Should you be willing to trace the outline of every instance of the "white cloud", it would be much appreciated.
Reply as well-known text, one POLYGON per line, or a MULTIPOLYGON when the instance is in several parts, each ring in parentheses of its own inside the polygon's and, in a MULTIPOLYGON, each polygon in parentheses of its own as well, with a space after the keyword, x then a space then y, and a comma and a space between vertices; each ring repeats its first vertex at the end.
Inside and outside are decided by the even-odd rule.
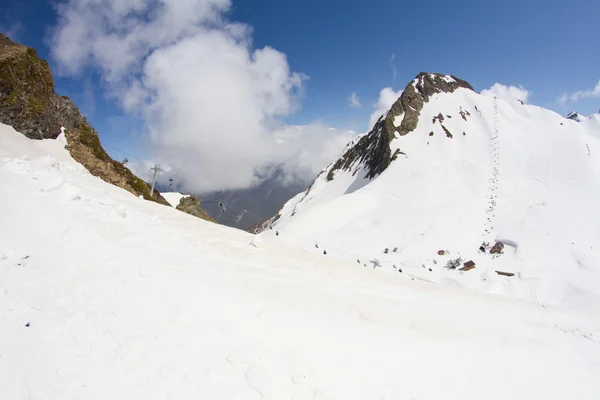
POLYGON ((146 160, 127 158, 128 162, 124 165, 128 168, 136 175, 147 183, 151 184, 153 179, 154 171, 151 169, 158 164, 161 170, 157 175, 157 182, 161 182, 164 184, 168 184, 168 180, 171 175, 172 168, 166 164, 160 164, 156 162, 146 160))
POLYGON ((360 100, 356 94, 355 92, 352 92, 348 99, 349 105, 349 107, 354 108, 361 108, 360 100))
POLYGON ((390 66, 392 70, 392 76, 394 81, 396 80, 398 71, 397 70, 395 63, 395 57, 396 57, 395 53, 393 53, 390 59, 390 66))
POLYGON ((377 121, 384 113, 388 111, 397 99, 399 98, 403 91, 402 90, 395 92, 391 87, 386 87, 380 91, 380 95, 378 100, 376 104, 374 104, 375 111, 371 115, 369 123, 369 131, 374 126, 377 121))
POLYGON ((583 99, 590 98, 600 97, 600 82, 599 80, 595 87, 591 89, 583 91, 579 91, 569 94, 565 94, 558 98, 557 102, 560 104, 565 104, 569 102, 574 103, 579 101, 583 99))
POLYGON ((341 151, 349 134, 314 124, 298 129, 283 125, 281 119, 295 111, 299 105, 306 76, 291 70, 284 54, 270 47, 257 49, 252 46, 251 26, 228 21, 225 15, 231 7, 230 0, 71 0, 58 6, 59 22, 53 36, 52 54, 63 74, 76 75, 89 67, 98 69, 125 111, 144 120, 154 152, 153 157, 166 163, 189 183, 188 191, 206 191, 245 188, 257 183, 274 166, 283 165, 287 176, 308 181, 341 151))
POLYGON ((508 86, 498 83, 496 83, 488 89, 481 90, 482 95, 490 97, 496 97, 500 99, 509 100, 513 100, 515 101, 520 100, 525 103, 526 103, 531 93, 521 85, 517 87, 512 85, 508 86))
POLYGON ((309 184, 325 166, 338 158, 346 145, 357 134, 354 132, 337 130, 323 124, 316 122, 303 126, 285 126, 278 130, 276 134, 277 142, 279 147, 278 151, 283 157, 282 163, 284 170, 288 172, 285 177, 286 183, 301 180, 309 184), (328 137, 327 141, 322 139, 328 137))

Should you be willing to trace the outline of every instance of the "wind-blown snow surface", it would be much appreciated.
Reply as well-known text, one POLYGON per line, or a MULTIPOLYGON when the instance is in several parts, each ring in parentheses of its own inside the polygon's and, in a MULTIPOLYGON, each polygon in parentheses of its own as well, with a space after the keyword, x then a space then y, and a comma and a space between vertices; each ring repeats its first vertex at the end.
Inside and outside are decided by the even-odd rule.
MULTIPOLYGON (((493 100, 466 89, 460 89, 451 94, 437 94, 423 107, 417 128, 407 135, 393 140, 391 146, 392 154, 397 148, 404 152, 382 174, 369 182, 363 179, 365 173, 358 164, 350 171, 337 171, 333 181, 327 181, 327 170, 317 178, 310 190, 297 196, 286 204, 274 227, 279 233, 276 240, 287 240, 307 249, 317 243, 331 254, 368 262, 376 257, 387 271, 398 274, 395 267, 420 278, 452 285, 461 285, 547 304, 559 304, 600 312, 600 117, 596 115, 577 123, 548 110, 514 101, 493 100), (477 252, 483 240, 493 244, 496 239, 507 244, 504 256, 497 258, 477 252), (443 268, 449 260, 459 257, 476 262, 477 268, 464 273, 443 268), (439 121, 432 118, 440 113, 444 116, 443 124, 452 136, 447 135, 439 121), (512 278, 497 275, 495 270, 516 273, 512 278), (445 256, 438 256, 438 250, 449 250, 445 256)), ((263 235, 275 237, 272 230, 263 235)))
POLYGON ((194 218, 168 207, 145 201, 93 177, 69 157, 61 140, 33 142, 0 124, 0 399, 329 399, 597 399, 600 392, 600 328, 598 317, 418 281, 399 274, 393 277, 321 254, 319 249, 305 250, 269 241, 255 248, 251 235, 194 218))

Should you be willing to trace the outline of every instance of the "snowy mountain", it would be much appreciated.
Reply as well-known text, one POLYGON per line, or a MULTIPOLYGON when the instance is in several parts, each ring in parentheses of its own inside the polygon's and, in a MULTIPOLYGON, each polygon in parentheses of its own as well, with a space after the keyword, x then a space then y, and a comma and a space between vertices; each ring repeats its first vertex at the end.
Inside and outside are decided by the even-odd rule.
POLYGON ((585 117, 581 116, 578 112, 574 111, 573 111, 568 114, 567 114, 566 118, 572 120, 579 122, 580 122, 587 117, 585 117))
POLYGON ((381 266, 384 271, 397 274, 399 270, 420 279, 504 294, 545 304, 564 304, 574 308, 600 310, 600 162, 600 115, 594 115, 579 122, 565 120, 562 116, 539 107, 482 96, 474 91, 469 84, 452 76, 421 73, 412 81, 389 111, 380 118, 372 131, 352 141, 342 156, 320 173, 308 190, 291 199, 268 225, 262 236, 308 248, 316 247, 366 266, 381 266), (466 261, 473 261, 475 269, 459 271, 466 261), (502 254, 490 254, 491 247, 497 243, 497 250, 503 247, 502 254))
MULTIPOLYGON (((242 231, 207 222, 142 198, 93 176, 66 151, 64 133, 55 140, 32 140, 0 123, 0 399, 40 399, 404 399, 596 399, 600 389, 600 324, 599 315, 531 304, 411 279, 409 272, 390 276, 336 257, 324 256, 321 249, 304 249, 280 243, 290 232, 283 230, 278 241, 264 240, 242 231)), ((350 172, 341 170, 329 184, 349 181, 350 172)), ((399 159, 358 193, 393 171, 399 159)), ((320 207, 306 202, 298 217, 320 207)), ((416 143, 405 146, 408 157, 416 153, 416 143)), ((486 113, 491 105, 473 96, 486 113)), ((454 146, 448 138, 432 146, 454 146)), ((373 209, 356 208, 355 213, 373 213, 373 209)), ((463 209, 446 202, 452 213, 463 209)), ((502 112, 520 108, 500 105, 502 112)), ((363 208, 365 199, 350 200, 363 208)), ((380 201, 395 199, 387 193, 380 201)), ((322 220, 331 225, 331 214, 322 220)), ((421 205, 429 209, 432 199, 421 205)), ((456 161, 439 159, 453 166, 456 161)), ((457 127, 444 121, 449 130, 457 127)))
POLYGON ((593 114, 590 116, 583 116, 576 111, 573 111, 568 114, 567 114, 566 118, 572 120, 579 122, 582 122, 583 120, 600 118, 600 109, 598 112, 593 114))

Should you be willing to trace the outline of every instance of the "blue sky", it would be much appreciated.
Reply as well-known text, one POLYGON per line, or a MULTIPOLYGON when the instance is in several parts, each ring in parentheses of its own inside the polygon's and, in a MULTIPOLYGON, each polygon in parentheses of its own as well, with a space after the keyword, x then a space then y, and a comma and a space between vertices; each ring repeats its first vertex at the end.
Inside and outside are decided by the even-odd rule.
POLYGON ((420 71, 451 73, 468 81, 478 90, 489 87, 496 82, 523 86, 532 92, 530 102, 564 112, 573 106, 588 113, 600 110, 600 99, 583 104, 560 106, 553 104, 560 94, 593 88, 600 79, 600 52, 597 47, 600 34, 600 1, 553 2, 529 0, 521 1, 375 1, 371 2, 351 0, 343 2, 331 1, 262 1, 260 7, 254 6, 255 0, 238 1, 233 17, 253 23, 256 46, 271 45, 287 54, 291 65, 310 76, 304 109, 298 114, 299 122, 306 118, 324 118, 336 123, 364 124, 367 119, 368 107, 376 101, 379 89, 389 86, 399 90, 420 71), (343 109, 349 92, 356 92, 366 107, 362 110, 343 109), (396 54, 395 61, 398 74, 394 81, 389 63, 392 54, 396 54))
MULTIPOLYGON (((532 0, 478 1, 449 2, 445 1, 320 1, 234 0, 224 14, 229 21, 241 22, 252 28, 251 39, 255 50, 269 45, 285 55, 290 69, 310 77, 303 82, 300 106, 280 117, 285 123, 302 125, 317 121, 334 128, 365 131, 381 89, 388 87, 400 91, 419 71, 448 72, 468 81, 478 90, 483 90, 498 82, 505 85, 523 86, 529 93, 529 102, 564 114, 574 108, 587 115, 600 109, 600 97, 593 97, 591 93, 600 80, 600 52, 597 47, 600 34, 600 1, 553 2, 532 0), (578 91, 589 93, 560 102, 560 97, 578 91), (349 107, 349 98, 354 93, 361 107, 349 107)), ((5 0, 0 8, 0 28, 21 43, 35 47, 42 56, 50 60, 57 78, 57 91, 73 98, 100 133, 103 142, 135 152, 144 151, 140 147, 148 140, 145 135, 146 123, 131 112, 124 112, 122 104, 115 100, 114 88, 93 63, 73 73, 64 73, 52 53, 53 31, 58 24, 56 9, 44 0, 5 0)))

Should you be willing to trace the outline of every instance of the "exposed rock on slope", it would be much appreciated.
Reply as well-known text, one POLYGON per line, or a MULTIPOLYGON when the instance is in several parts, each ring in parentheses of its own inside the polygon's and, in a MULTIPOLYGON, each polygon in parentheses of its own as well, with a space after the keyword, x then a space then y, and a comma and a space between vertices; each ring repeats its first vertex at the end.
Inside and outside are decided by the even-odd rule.
MULTIPOLYGON (((68 97, 57 95, 54 90, 55 84, 48 63, 38 57, 36 50, 13 42, 6 35, 0 34, 0 122, 10 125, 30 139, 55 139, 61 132, 61 127, 65 127, 65 134, 71 156, 80 163, 92 174, 107 182, 125 189, 134 194, 165 205, 170 205, 156 190, 151 197, 149 185, 131 172, 128 168, 111 158, 102 147, 97 133, 77 107, 68 97)), ((204 219, 211 220, 203 211, 192 214, 204 219)))
POLYGON ((189 196, 187 197, 183 197, 180 201, 176 208, 176 209, 186 213, 208 221, 217 222, 207 214, 201 207, 200 201, 197 197, 193 196, 189 196))
POLYGON ((451 93, 460 88, 474 90, 469 83, 453 76, 434 73, 422 73, 418 74, 416 78, 407 85, 401 95, 386 114, 382 115, 369 133, 363 136, 354 144, 348 148, 341 158, 337 160, 329 170, 327 176, 327 180, 332 181, 337 170, 349 170, 354 165, 364 164, 364 168, 366 173, 365 178, 371 179, 382 173, 389 165, 393 158, 391 153, 389 144, 397 135, 404 136, 416 128, 421 110, 433 95, 440 93, 451 93))
POLYGON ((571 111, 566 117, 568 119, 573 120, 579 122, 581 122, 584 117, 583 117, 575 111, 571 111))
POLYGON ((34 49, 18 45, 0 33, 0 117, 3 123, 10 124, 18 131, 33 139, 56 138, 60 133, 60 124, 59 112, 66 99, 55 95, 54 90, 54 83, 47 61, 39 59, 34 49))
POLYGON ((327 174, 327 180, 330 181, 334 179, 336 171, 341 170, 350 170, 357 162, 366 164, 366 177, 371 179, 378 175, 385 170, 391 161, 391 154, 389 144, 394 134, 389 132, 386 127, 385 118, 381 117, 370 132, 366 135, 362 136, 354 145, 350 146, 342 156, 333 165, 327 174))

